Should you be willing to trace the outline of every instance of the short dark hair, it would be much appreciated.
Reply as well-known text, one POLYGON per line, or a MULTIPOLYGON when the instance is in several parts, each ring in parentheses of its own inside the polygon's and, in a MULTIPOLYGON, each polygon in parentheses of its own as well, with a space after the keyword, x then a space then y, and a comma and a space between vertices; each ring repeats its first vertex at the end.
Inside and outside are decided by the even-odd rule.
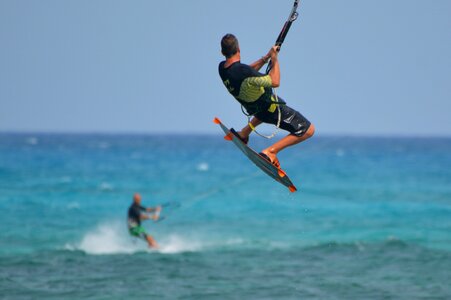
POLYGON ((239 44, 237 39, 234 35, 229 33, 229 34, 224 35, 224 36, 221 41, 221 51, 223 55, 227 58, 229 58, 237 53, 239 48, 239 44))

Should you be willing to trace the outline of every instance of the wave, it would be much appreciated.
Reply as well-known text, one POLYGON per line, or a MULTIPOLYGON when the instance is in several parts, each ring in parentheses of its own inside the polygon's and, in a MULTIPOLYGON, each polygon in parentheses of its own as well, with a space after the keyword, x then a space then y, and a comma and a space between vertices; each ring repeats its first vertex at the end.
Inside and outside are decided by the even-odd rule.
POLYGON ((221 238, 216 235, 214 237, 205 235, 199 235, 195 236, 188 234, 177 232, 171 232, 166 234, 160 233, 161 236, 155 236, 160 247, 157 250, 149 249, 145 241, 130 236, 123 222, 117 221, 97 225, 94 229, 87 231, 79 242, 66 244, 63 249, 73 251, 81 251, 90 255, 103 255, 148 253, 175 254, 193 252, 218 251, 264 250, 262 251, 303 251, 319 253, 325 252, 348 251, 355 252, 392 251, 399 251, 403 252, 407 249, 415 249, 424 248, 419 245, 390 236, 384 240, 376 241, 325 241, 317 242, 300 240, 282 241, 262 239, 256 239, 240 237, 231 237, 221 238))
POLYGON ((393 236, 388 236, 385 240, 365 241, 360 240, 352 241, 323 241, 308 245, 301 245, 300 249, 301 248, 306 251, 321 252, 348 251, 364 252, 381 251, 390 251, 395 250, 403 251, 406 249, 421 248, 421 245, 416 244, 411 242, 405 241, 393 236))
MULTIPOLYGON (((146 242, 140 239, 136 238, 130 236, 122 222, 116 221, 117 222, 104 223, 100 224, 95 228, 84 235, 80 242, 73 244, 69 243, 64 246, 64 249, 72 251, 80 251, 94 255, 123 254, 132 254, 142 252, 147 252, 168 254, 172 254, 188 252, 198 252, 218 247, 217 243, 205 241, 201 239, 195 239, 174 233, 168 234, 167 236, 157 239, 157 241, 160 247, 157 250, 149 249, 146 242)), ((233 239, 224 241, 222 246, 236 244, 237 240, 233 239)))
POLYGON ((89 254, 120 254, 133 253, 141 251, 145 251, 145 248, 140 247, 140 244, 132 242, 131 238, 126 236, 124 230, 120 226, 119 222, 111 224, 100 224, 94 229, 85 234, 81 241, 75 244, 66 244, 64 249, 71 250, 79 250, 89 254))
POLYGON ((69 210, 76 210, 80 209, 80 204, 78 202, 74 201, 67 203, 66 208, 69 210))
POLYGON ((114 188, 112 184, 107 182, 101 182, 101 183, 98 188, 102 191, 112 191, 114 188))

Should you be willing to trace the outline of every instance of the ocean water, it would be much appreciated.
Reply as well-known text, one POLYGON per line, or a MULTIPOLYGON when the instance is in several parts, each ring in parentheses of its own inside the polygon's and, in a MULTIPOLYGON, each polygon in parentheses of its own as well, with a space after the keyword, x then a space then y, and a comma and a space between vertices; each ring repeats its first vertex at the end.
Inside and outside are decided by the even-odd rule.
MULTIPOLYGON (((0 134, 0 299, 451 299, 451 139, 336 137, 317 137, 282 152, 279 156, 282 166, 300 190, 293 194, 252 165, 231 143, 224 141, 220 132, 216 135, 124 135, 0 134), (144 242, 130 237, 126 228, 126 213, 134 192, 142 193, 144 205, 150 206, 169 201, 180 204, 163 210, 164 220, 156 223, 150 221, 143 224, 161 245, 159 250, 148 250, 144 242)), ((266 146, 268 142, 254 136, 249 145, 258 150, 266 146)))

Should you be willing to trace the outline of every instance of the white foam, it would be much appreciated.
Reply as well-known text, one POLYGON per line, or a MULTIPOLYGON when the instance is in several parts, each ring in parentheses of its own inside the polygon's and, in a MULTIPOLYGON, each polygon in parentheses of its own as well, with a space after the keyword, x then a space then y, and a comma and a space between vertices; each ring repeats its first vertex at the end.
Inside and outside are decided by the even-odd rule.
POLYGON ((81 250, 89 254, 122 254, 133 253, 146 250, 145 244, 136 243, 131 239, 126 232, 125 225, 116 222, 111 224, 101 224, 96 228, 85 235, 79 244, 74 247, 77 250, 81 250))
POLYGON ((204 172, 209 170, 209 164, 205 162, 201 162, 203 163, 198 164, 197 169, 199 171, 204 171, 204 172))
POLYGON ((246 241, 241 238, 233 238, 229 239, 225 241, 225 245, 228 246, 243 245, 245 242, 246 241))
POLYGON ((73 251, 77 250, 82 251, 88 254, 97 255, 120 254, 131 254, 139 252, 157 252, 165 254, 172 254, 186 252, 194 252, 204 250, 209 243, 204 243, 199 240, 195 240, 183 237, 177 234, 171 234, 160 239, 156 238, 160 248, 157 250, 150 250, 145 241, 130 236, 127 231, 126 227, 123 222, 116 221, 114 222, 100 224, 94 229, 85 234, 81 241, 75 244, 66 244, 64 249, 73 251))
POLYGON ((113 186, 109 183, 107 182, 103 182, 99 185, 99 189, 103 191, 109 191, 113 190, 113 186))
POLYGON ((77 202, 71 202, 67 204, 67 209, 71 210, 74 209, 78 209, 80 208, 80 204, 77 202))
POLYGON ((204 247, 201 242, 190 239, 184 239, 177 235, 173 234, 163 239, 159 242, 160 248, 156 251, 163 253, 170 254, 186 252, 194 252, 202 250, 204 247))

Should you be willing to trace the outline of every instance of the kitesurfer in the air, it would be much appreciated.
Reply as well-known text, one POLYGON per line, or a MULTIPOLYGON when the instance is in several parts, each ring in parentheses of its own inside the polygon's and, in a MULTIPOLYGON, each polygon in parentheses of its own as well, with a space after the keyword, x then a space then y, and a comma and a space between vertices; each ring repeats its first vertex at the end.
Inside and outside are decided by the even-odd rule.
POLYGON ((150 248, 158 248, 158 244, 152 236, 146 233, 145 229, 141 225, 141 221, 150 219, 156 221, 159 217, 159 213, 161 210, 160 206, 146 208, 146 207, 141 206, 141 195, 137 193, 133 197, 133 202, 128 210, 128 223, 129 233, 133 236, 141 238, 145 240, 148 244, 150 248), (151 215, 146 214, 146 213, 155 212, 151 215))
POLYGON ((221 50, 226 59, 219 64, 219 73, 222 80, 227 89, 246 110, 248 114, 253 116, 249 124, 244 127, 238 134, 241 140, 247 144, 249 136, 253 129, 263 122, 277 125, 279 118, 278 106, 281 114, 280 127, 290 133, 288 135, 262 151, 260 155, 269 161, 277 167, 281 167, 277 157, 278 152, 289 146, 299 143, 313 136, 315 129, 313 124, 297 111, 286 105, 284 101, 279 97, 275 96, 272 89, 278 87, 280 83, 280 69, 278 59, 278 46, 272 47, 266 55, 249 65, 241 63, 240 50, 239 44, 237 38, 232 34, 226 34, 221 41, 221 50), (267 76, 258 72, 271 58, 272 68, 267 76))

